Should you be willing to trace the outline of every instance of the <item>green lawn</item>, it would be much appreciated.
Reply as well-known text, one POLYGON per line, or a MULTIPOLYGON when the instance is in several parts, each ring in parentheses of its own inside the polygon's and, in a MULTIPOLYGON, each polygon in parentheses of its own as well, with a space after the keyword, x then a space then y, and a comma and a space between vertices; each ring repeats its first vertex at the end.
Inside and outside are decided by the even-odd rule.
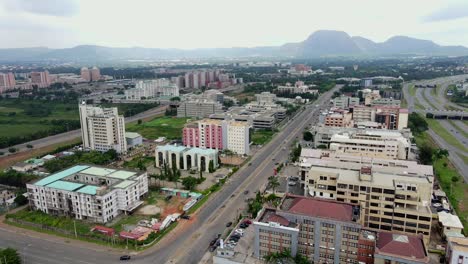
POLYGON ((127 125, 126 130, 139 133, 144 137, 150 139, 156 139, 159 137, 165 137, 169 139, 178 139, 182 138, 182 130, 184 126, 189 118, 163 117, 159 117, 161 118, 156 118, 148 122, 145 122, 139 125, 134 123, 127 125))
POLYGON ((433 102, 426 97, 425 89, 431 89, 429 88, 424 88, 422 92, 422 95, 425 101, 429 104, 432 109, 439 109, 432 103, 433 102))
POLYGON ((135 157, 129 161, 125 161, 123 165, 124 167, 132 169, 141 169, 145 168, 155 162, 154 157, 149 157, 137 156, 135 157))
POLYGON ((412 86, 409 86, 408 90, 411 96, 414 97, 415 97, 416 93, 416 90, 415 85, 410 85, 412 86))
POLYGON ((0 137, 9 137, 13 134, 11 133, 13 132, 15 136, 23 136, 30 135, 32 131, 36 131, 47 130, 52 128, 55 127, 51 125, 39 124, 0 124, 0 137))
POLYGON ((263 145, 269 142, 272 138, 275 132, 274 131, 264 130, 257 130, 253 132, 251 141, 256 145, 263 145))
POLYGON ((442 126, 436 119, 426 119, 427 122, 432 130, 441 137, 449 144, 463 151, 468 151, 468 149, 442 126))

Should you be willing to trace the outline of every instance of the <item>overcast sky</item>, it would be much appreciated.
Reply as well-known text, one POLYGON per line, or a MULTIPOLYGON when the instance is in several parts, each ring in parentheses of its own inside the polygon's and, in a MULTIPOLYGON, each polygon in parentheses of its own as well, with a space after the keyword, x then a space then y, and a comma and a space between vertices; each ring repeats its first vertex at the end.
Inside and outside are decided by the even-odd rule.
POLYGON ((138 46, 143 47, 176 48, 226 47, 280 45, 285 43, 303 41, 311 32, 321 29, 343 30, 353 36, 358 35, 380 42, 394 35, 403 35, 434 40, 437 44, 450 45, 468 45, 468 0, 263 0, 0 0, 0 48, 44 46, 55 48, 61 48, 84 44, 91 44, 118 47, 138 46))

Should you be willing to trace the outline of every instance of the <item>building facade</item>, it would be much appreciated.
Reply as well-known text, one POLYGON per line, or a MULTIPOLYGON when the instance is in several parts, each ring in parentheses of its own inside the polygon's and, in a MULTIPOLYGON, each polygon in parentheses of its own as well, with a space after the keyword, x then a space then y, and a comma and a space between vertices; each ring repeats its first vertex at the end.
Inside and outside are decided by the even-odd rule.
POLYGON ((156 167, 160 168, 164 168, 164 166, 168 166, 168 168, 173 168, 174 166, 178 169, 185 170, 190 170, 195 168, 199 171, 209 172, 209 164, 212 163, 214 168, 218 168, 218 151, 214 149, 188 148, 183 146, 167 145, 162 146, 157 146, 155 152, 156 163, 156 167))
POLYGON ((208 100, 195 100, 193 101, 188 101, 180 103, 177 109, 177 117, 191 117, 206 118, 213 114, 219 114, 223 113, 223 106, 219 102, 208 100))
POLYGON ((464 237, 449 237, 447 238, 446 259, 446 263, 451 264, 468 264, 468 238, 464 237))
POLYGON ((104 152, 113 149, 118 153, 126 153, 127 149, 125 134, 125 126, 124 117, 118 114, 117 108, 104 108, 87 105, 83 103, 79 105, 82 140, 84 148, 104 152))
POLYGON ((34 85, 38 85, 41 88, 50 86, 51 82, 50 76, 48 71, 45 71, 41 72, 31 72, 30 77, 31 75, 31 81, 34 85))
POLYGON ((99 223, 105 223, 110 221, 119 215, 125 213, 131 213, 143 203, 142 198, 148 191, 148 178, 146 172, 139 172, 119 170, 101 167, 82 165, 76 165, 76 166, 63 170, 33 183, 27 185, 27 189, 30 207, 34 210, 39 210, 50 215, 67 216, 78 219, 99 223))
POLYGON ((15 77, 13 73, 9 72, 10 73, 0 73, 0 93, 6 92, 7 90, 14 89, 14 88, 16 84, 15 77))

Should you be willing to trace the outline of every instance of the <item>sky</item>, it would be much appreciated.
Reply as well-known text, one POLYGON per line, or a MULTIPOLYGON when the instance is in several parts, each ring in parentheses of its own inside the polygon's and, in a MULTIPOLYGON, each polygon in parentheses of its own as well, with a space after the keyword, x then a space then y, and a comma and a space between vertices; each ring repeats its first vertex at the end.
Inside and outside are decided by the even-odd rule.
POLYGON ((305 40, 314 31, 322 29, 345 31, 352 36, 362 36, 381 43, 393 35, 403 35, 432 40, 441 45, 463 45, 468 47, 468 0, 263 0, 0 0, 0 48, 17 48, 42 46, 52 48, 66 48, 85 44, 118 47, 179 48, 185 49, 204 48, 269 46, 305 40))

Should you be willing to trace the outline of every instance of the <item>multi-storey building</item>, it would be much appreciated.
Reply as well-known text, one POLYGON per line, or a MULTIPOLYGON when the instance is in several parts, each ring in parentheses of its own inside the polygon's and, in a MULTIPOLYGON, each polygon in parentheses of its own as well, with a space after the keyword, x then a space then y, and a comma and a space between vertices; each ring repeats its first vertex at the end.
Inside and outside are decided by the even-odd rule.
POLYGON ((417 235, 408 235, 396 233, 384 232, 377 232, 377 241, 374 256, 374 264, 421 264, 430 263, 430 259, 423 241, 422 237, 417 235))
POLYGON ((27 189, 30 207, 35 210, 40 210, 45 213, 53 215, 64 215, 79 219, 100 223, 105 223, 124 213, 130 213, 143 203, 142 198, 148 191, 148 178, 146 172, 139 172, 83 165, 77 165, 56 173, 27 185, 27 189))
POLYGON ((326 162, 322 164, 312 165, 305 177, 305 193, 310 196, 346 202, 360 206, 363 219, 363 225, 371 229, 403 232, 409 234, 423 234, 425 242, 429 241, 432 214, 430 206, 434 177, 432 171, 423 166, 419 167, 421 171, 415 171, 416 165, 409 173, 403 168, 396 166, 385 167, 385 161, 382 161, 383 166, 363 166, 356 170, 350 162, 326 162))
POLYGON ((127 100, 136 100, 157 98, 164 97, 172 97, 179 96, 179 89, 176 84, 172 83, 167 79, 162 78, 162 79, 149 80, 141 81, 136 82, 134 89, 130 89, 125 91, 125 95, 127 100))
POLYGON ((351 107, 352 106, 359 105, 360 100, 356 97, 342 96, 338 97, 333 99, 333 106, 339 108, 343 109, 347 109, 351 107))
POLYGON ((41 88, 47 87, 49 86, 51 82, 50 78, 49 73, 48 71, 45 71, 41 72, 31 72, 30 77, 31 75, 31 81, 34 85, 38 85, 41 88))
POLYGON ((183 130, 183 144, 186 146, 193 146, 203 148, 208 148, 221 150, 226 149, 241 155, 248 155, 250 152, 250 126, 248 122, 243 122, 231 120, 225 120, 205 119, 194 123, 190 123, 185 126, 183 130))
POLYGON ((95 82, 101 80, 101 76, 99 68, 98 69, 95 65, 89 72, 90 72, 90 75, 91 81, 95 82))
POLYGON ((373 106, 393 106, 400 107, 401 105, 401 100, 393 99, 395 98, 381 98, 373 100, 372 100, 370 105, 373 106))
POLYGON ((338 111, 328 114, 324 117, 324 125, 327 127, 352 127, 353 125, 352 118, 352 114, 345 110, 341 110, 343 111, 338 111))
POLYGON ((214 149, 188 148, 183 146, 169 145, 165 145, 163 146, 157 146, 155 152, 156 163, 156 167, 162 168, 166 165, 170 168, 176 167, 177 169, 188 170, 195 168, 199 171, 204 171, 209 172, 209 167, 210 161, 213 165, 213 169, 218 167, 218 151, 214 149))
POLYGON ((468 238, 464 237, 448 237, 447 239, 446 256, 446 263, 451 264, 468 264, 468 238))
POLYGON ((277 99, 276 94, 273 94, 269 92, 263 92, 259 94, 255 94, 256 100, 256 104, 261 105, 273 105, 277 99))
POLYGON ((208 117, 212 114, 221 114, 223 111, 223 107, 221 103, 215 101, 207 100, 196 100, 190 101, 181 102, 177 110, 177 117, 193 117, 204 118, 208 117))
POLYGON ((363 122, 367 121, 376 122, 382 125, 388 129, 395 130, 401 130, 408 127, 408 110, 398 107, 400 106, 383 105, 368 107, 369 106, 355 105, 351 109, 353 116, 353 120, 356 122, 363 122))
POLYGON ((327 201, 314 198, 287 195, 282 201, 279 207, 274 209, 265 208, 254 223, 255 236, 254 249, 254 255, 258 258, 277 252, 290 251, 293 256, 299 254, 306 257, 315 263, 358 263, 358 253, 361 228, 360 221, 360 211, 359 206, 333 201, 327 201))
POLYGON ((83 147, 87 149, 102 151, 107 151, 113 149, 120 153, 125 153, 127 149, 125 134, 125 126, 124 117, 118 114, 117 108, 104 108, 87 105, 83 102, 79 107, 83 147))
POLYGON ((11 73, 0 73, 0 93, 2 93, 6 91, 14 88, 16 84, 15 78, 14 74, 10 72, 11 73))
POLYGON ((93 79, 91 79, 91 74, 88 68, 86 67, 82 67, 80 71, 81 77, 83 79, 87 82, 89 82, 93 79))
POLYGON ((286 85, 284 86, 278 86, 277 89, 279 93, 287 93, 298 94, 309 93, 309 86, 305 85, 304 82, 300 81, 298 81, 293 85, 290 83, 286 83, 286 85))

